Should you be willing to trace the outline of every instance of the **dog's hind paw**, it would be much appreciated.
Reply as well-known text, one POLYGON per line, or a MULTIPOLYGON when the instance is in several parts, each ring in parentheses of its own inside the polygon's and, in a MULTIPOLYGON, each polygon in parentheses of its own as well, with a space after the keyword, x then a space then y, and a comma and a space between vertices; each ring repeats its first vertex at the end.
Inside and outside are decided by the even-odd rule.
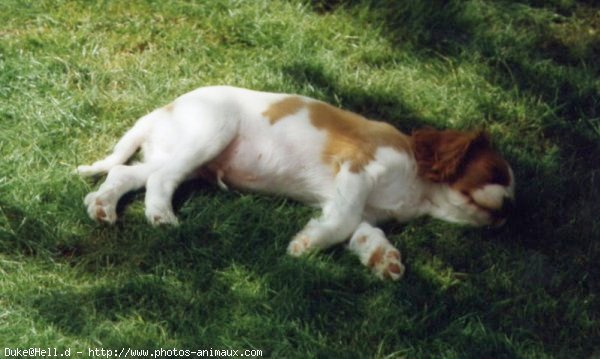
POLYGON ((116 209, 116 204, 109 201, 103 200, 100 196, 98 192, 91 192, 85 197, 84 202, 87 207, 88 214, 93 220, 101 222, 105 222, 110 224, 114 224, 117 218, 116 209))

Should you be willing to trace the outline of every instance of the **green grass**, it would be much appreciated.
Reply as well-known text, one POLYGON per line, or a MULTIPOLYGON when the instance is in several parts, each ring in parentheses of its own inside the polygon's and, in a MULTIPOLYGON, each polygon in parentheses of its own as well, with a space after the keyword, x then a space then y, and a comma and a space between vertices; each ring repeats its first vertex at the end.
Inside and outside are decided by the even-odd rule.
POLYGON ((494 1, 490 0, 389 2, 381 0, 347 1, 97 1, 3 1, 0 7, 0 342, 3 347, 101 348, 259 349, 271 357, 440 357, 444 358, 541 357, 586 358, 600 356, 600 220, 600 8, 591 1, 494 1), (222 191, 203 184, 187 184, 177 194, 179 228, 152 228, 145 223, 140 192, 127 196, 121 220, 112 228, 88 220, 81 199, 98 184, 78 179, 73 168, 104 156, 136 118, 194 88, 211 84, 230 84, 254 89, 307 94, 377 119, 385 119, 406 131, 425 124, 441 128, 486 128, 514 168, 518 183, 518 207, 508 224, 499 230, 471 229, 426 219, 403 225, 390 223, 383 227, 403 253, 409 271, 400 283, 379 282, 342 247, 297 260, 284 255, 287 242, 315 212, 286 199, 222 191))

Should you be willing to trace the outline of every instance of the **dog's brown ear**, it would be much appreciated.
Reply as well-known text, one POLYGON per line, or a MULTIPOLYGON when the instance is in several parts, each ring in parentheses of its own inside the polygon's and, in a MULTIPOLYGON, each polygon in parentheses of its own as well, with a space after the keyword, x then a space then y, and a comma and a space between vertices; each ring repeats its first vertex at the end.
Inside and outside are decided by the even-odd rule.
POLYGON ((412 132, 414 154, 417 162, 420 175, 434 182, 448 182, 453 180, 457 175, 461 165, 469 152, 477 146, 488 147, 489 143, 488 136, 482 131, 471 131, 465 132, 450 130, 439 131, 431 128, 416 130, 412 132))

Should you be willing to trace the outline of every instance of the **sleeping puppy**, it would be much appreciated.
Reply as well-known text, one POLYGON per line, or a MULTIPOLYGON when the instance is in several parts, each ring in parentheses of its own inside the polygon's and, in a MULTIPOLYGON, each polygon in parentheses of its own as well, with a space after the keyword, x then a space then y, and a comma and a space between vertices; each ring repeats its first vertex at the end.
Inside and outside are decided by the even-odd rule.
POLYGON ((143 117, 120 139, 111 155, 90 165, 78 166, 79 175, 86 176, 109 173, 97 192, 88 193, 84 201, 91 219, 112 223, 117 220, 116 206, 121 195, 146 186, 145 213, 150 224, 177 224, 177 219, 172 208, 172 195, 180 183, 194 177, 210 178, 223 188, 230 187, 287 196, 323 209, 320 217, 311 220, 289 243, 288 253, 297 257, 309 251, 324 249, 350 239, 348 248, 380 278, 398 279, 405 273, 400 254, 375 224, 390 219, 405 221, 425 215, 452 222, 478 226, 503 224, 514 195, 514 175, 508 163, 492 149, 486 135, 480 132, 439 131, 432 129, 415 130, 409 137, 387 123, 368 120, 361 116, 304 96, 261 92, 225 86, 199 88, 180 97, 170 104, 143 117), (140 147, 143 153, 143 161, 129 165, 124 164, 140 147))

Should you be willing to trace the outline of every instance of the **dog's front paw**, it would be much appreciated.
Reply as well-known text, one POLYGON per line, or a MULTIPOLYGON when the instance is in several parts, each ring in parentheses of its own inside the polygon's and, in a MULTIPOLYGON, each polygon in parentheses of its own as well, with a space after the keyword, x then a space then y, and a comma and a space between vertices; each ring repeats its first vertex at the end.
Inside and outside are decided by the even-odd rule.
POLYGON ((381 279, 385 279, 398 280, 404 275, 405 268, 401 261, 401 256, 399 251, 393 247, 389 246, 379 246, 372 252, 366 265, 372 270, 375 275, 381 279))
POLYGON ((101 222, 105 222, 110 224, 114 224, 117 218, 116 209, 116 204, 106 200, 100 197, 99 192, 91 192, 86 196, 84 200, 84 204, 86 205, 88 214, 93 220, 101 222))
POLYGON ((151 208, 146 208, 145 214, 149 223, 154 226, 165 225, 177 225, 179 224, 178 220, 173 211, 169 209, 151 208))
POLYGON ((293 239, 289 244, 287 249, 287 253, 292 256, 298 257, 308 252, 311 248, 311 238, 306 235, 301 233, 296 235, 293 239))

